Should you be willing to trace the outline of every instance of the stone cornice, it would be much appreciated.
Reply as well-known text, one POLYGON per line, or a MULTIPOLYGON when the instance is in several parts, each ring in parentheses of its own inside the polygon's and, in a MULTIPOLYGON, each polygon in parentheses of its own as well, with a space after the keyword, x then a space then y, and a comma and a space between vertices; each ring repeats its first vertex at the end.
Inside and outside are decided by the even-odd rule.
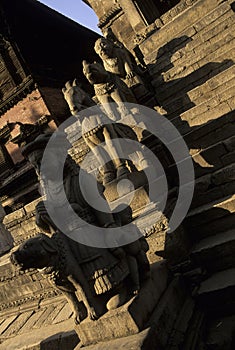
POLYGON ((122 12, 122 7, 118 4, 111 7, 111 8, 108 12, 99 19, 98 27, 102 29, 103 28, 116 16, 121 12, 122 12))
POLYGON ((54 289, 40 293, 40 294, 31 295, 27 295, 24 297, 23 298, 12 301, 6 303, 2 303, 0 306, 0 311, 2 311, 11 308, 23 305, 27 303, 32 302, 38 300, 46 299, 55 297, 62 294, 63 293, 58 290, 54 289))

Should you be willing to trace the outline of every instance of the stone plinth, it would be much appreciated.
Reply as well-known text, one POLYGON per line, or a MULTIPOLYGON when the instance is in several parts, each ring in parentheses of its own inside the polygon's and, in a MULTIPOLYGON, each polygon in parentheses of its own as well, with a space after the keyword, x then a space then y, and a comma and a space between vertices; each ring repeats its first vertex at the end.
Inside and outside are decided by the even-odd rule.
POLYGON ((109 202, 112 202, 116 200, 121 197, 122 197, 147 184, 148 182, 144 171, 143 170, 141 171, 137 171, 129 173, 114 180, 107 185, 105 189, 104 194, 106 198, 109 202))
MULTIPOLYGON (((142 330, 139 333, 131 334, 130 329, 126 329, 126 335, 115 339, 107 340, 103 337, 102 341, 98 340, 105 334, 100 331, 100 335, 97 339, 97 343, 89 346, 85 346, 85 349, 90 350, 108 350, 110 349, 115 350, 124 349, 139 350, 162 349, 166 349, 169 344, 169 340, 175 332, 183 332, 186 330, 182 327, 182 323, 179 331, 177 321, 187 300, 186 299, 186 293, 185 288, 178 278, 175 278, 168 286, 157 303, 148 321, 144 323, 142 330)), ((120 329, 127 326, 120 323, 118 325, 114 325, 110 320, 109 327, 112 328, 116 327, 120 329)), ((76 350, 83 349, 82 341, 75 349, 76 350)), ((139 313, 143 312, 143 308, 140 308, 139 313)), ((189 321, 190 315, 185 317, 189 321)), ((161 284, 160 278, 158 283, 161 284)), ((148 302, 147 297, 145 303, 148 302)), ((187 327, 187 321, 186 323, 186 329, 187 327)))
POLYGON ((132 334, 136 334, 142 330, 143 330, 150 316, 167 286, 168 277, 168 273, 165 262, 158 262, 160 263, 153 264, 151 270, 151 277, 142 287, 138 296, 133 298, 124 305, 115 310, 112 310, 108 312, 95 322, 88 319, 84 320, 81 324, 76 326, 75 329, 82 344, 87 345, 93 344, 99 342, 128 336, 132 334))

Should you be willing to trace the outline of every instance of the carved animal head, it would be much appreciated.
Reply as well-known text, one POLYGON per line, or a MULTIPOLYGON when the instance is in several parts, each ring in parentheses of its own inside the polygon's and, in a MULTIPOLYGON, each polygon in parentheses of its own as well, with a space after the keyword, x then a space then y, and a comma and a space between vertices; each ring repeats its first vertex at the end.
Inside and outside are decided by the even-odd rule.
POLYGON ((20 267, 21 270, 25 270, 31 268, 42 268, 50 266, 51 259, 53 255, 57 255, 58 252, 51 238, 43 234, 40 234, 28 240, 21 244, 17 250, 11 254, 10 259, 13 264, 20 267))
POLYGON ((89 63, 85 61, 83 61, 83 72, 87 79, 92 85, 96 84, 100 84, 108 82, 109 74, 100 63, 95 62, 93 63, 89 63))
POLYGON ((80 111, 87 108, 95 105, 95 104, 91 97, 82 89, 80 84, 78 82, 75 78, 73 82, 70 81, 66 82, 65 86, 62 90, 65 99, 68 104, 69 107, 72 114, 72 115, 76 115, 80 111))

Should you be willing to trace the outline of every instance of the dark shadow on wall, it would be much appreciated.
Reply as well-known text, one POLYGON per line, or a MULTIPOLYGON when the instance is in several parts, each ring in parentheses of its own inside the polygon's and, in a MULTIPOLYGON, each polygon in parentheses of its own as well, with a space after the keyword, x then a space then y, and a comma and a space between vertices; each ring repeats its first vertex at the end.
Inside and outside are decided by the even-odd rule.
MULTIPOLYGON (((180 132, 187 144, 189 149, 199 150, 207 149, 217 143, 221 143, 220 147, 215 148, 215 152, 212 150, 205 151, 198 156, 195 165, 196 178, 208 174, 210 174, 226 165, 226 161, 222 161, 220 157, 226 156, 226 151, 231 154, 231 150, 223 144, 224 140, 233 136, 235 111, 228 112, 216 119, 205 122, 198 121, 198 125, 190 126, 189 122, 181 118, 180 114, 196 106, 195 102, 190 99, 187 93, 191 90, 205 83, 209 80, 230 67, 235 63, 231 60, 225 60, 221 62, 210 62, 201 67, 184 77, 167 81, 164 81, 163 74, 169 74, 169 70, 175 66, 171 63, 172 56, 176 61, 176 57, 180 58, 186 45, 193 41, 187 36, 183 36, 170 41, 160 48, 158 52, 156 65, 149 65, 150 72, 156 66, 162 67, 159 71, 159 77, 157 77, 156 94, 157 98, 162 106, 167 112, 166 116, 180 132), (221 150, 224 146, 224 155, 221 150), (202 162, 197 160, 201 157, 202 162), (215 157, 218 152, 218 158, 215 157), (218 129, 222 130, 221 134, 218 129)), ((169 156, 168 167, 169 178, 176 179, 176 183, 173 179, 173 186, 177 184, 178 175, 169 156)), ((205 105, 212 96, 211 90, 213 87, 208 86, 209 96, 207 101, 205 97, 203 99, 205 105)), ((213 108, 220 108, 219 103, 218 106, 207 106, 208 111, 213 108)), ((190 68, 190 63, 189 66, 183 66, 184 70, 190 68)), ((204 92, 198 97, 203 97, 204 92)))
MULTIPOLYGON (((154 76, 156 93, 157 98, 161 105, 167 112, 166 116, 178 130, 184 139, 189 149, 196 151, 193 160, 195 172, 195 189, 191 209, 205 205, 209 205, 214 201, 219 203, 233 194, 235 189, 235 166, 230 165, 235 161, 234 147, 235 143, 234 137, 235 127, 235 112, 228 108, 225 112, 218 113, 218 117, 207 121, 203 121, 203 113, 219 110, 221 101, 215 106, 207 104, 208 100, 214 98, 213 89, 220 85, 216 82, 214 86, 212 81, 207 90, 202 91, 191 100, 188 93, 224 71, 235 64, 232 60, 226 59, 221 62, 209 62, 190 73, 190 57, 179 65, 179 72, 171 70, 176 63, 175 70, 177 70, 177 60, 183 57, 185 46, 193 41, 187 35, 172 40, 159 49, 155 65, 149 65, 150 72, 157 71, 154 76), (204 102, 207 107, 203 112, 195 110, 195 118, 202 113, 202 117, 193 125, 189 124, 191 119, 183 120, 179 115, 204 102), (186 73, 188 69, 189 74, 181 78, 174 79, 174 75, 186 73)), ((194 235, 190 219, 185 220, 183 227, 176 230, 173 241, 167 237, 164 256, 172 257, 173 264, 184 260, 192 244, 199 240, 203 225, 203 218, 199 215, 194 235), (185 237, 184 230, 186 230, 186 236, 190 236, 190 242, 184 241, 185 237), (182 259, 179 257, 182 251, 182 259)), ((175 189, 174 198, 168 202, 167 214, 168 220, 174 210, 179 188, 179 179, 177 166, 166 152, 167 159, 165 168, 170 189, 175 189)), ((228 210, 215 208, 209 212, 212 216, 208 231, 208 236, 214 226, 222 232, 227 226, 228 230, 235 215, 228 210), (221 215, 222 219, 217 220, 221 215)), ((223 92, 221 88, 219 93, 223 92)))
POLYGON ((58 333, 52 336, 47 338, 40 343, 40 350, 56 349, 60 349, 73 350, 78 345, 79 341, 79 339, 75 331, 74 330, 69 332, 64 332, 58 333))
MULTIPOLYGON (((157 80, 154 85, 155 85, 157 99, 169 115, 170 119, 195 106, 195 104, 189 97, 187 93, 191 90, 203 84, 208 80, 230 67, 235 63, 231 60, 227 59, 221 62, 210 62, 191 72, 190 61, 189 57, 185 62, 183 60, 178 69, 174 65, 174 61, 177 65, 177 60, 183 58, 183 52, 187 44, 193 41, 190 37, 184 35, 168 42, 159 49, 156 59, 157 63, 148 65, 150 71, 159 66, 158 72, 155 74, 158 75, 157 80), (189 69, 189 74, 181 78, 174 79, 174 75, 180 74, 189 69), (174 67, 176 68, 177 72, 168 72, 174 67)), ((195 56, 191 50, 192 58, 195 56)))

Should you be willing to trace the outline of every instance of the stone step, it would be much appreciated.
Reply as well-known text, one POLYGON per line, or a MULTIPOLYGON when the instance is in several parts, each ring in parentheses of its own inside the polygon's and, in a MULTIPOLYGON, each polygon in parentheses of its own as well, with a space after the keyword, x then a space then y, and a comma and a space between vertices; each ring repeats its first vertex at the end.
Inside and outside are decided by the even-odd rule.
POLYGON ((213 173, 217 170, 229 165, 235 161, 235 152, 234 154, 235 146, 235 136, 233 136, 220 142, 216 143, 209 147, 202 149, 190 149, 190 153, 194 162, 195 174, 196 178, 205 175, 209 173, 213 173))
POLYGON ((98 343, 99 342, 113 340, 111 339, 126 337, 133 334, 136 334, 144 329, 153 311, 157 306, 162 296, 166 290, 169 276, 165 261, 157 263, 151 265, 151 278, 146 281, 141 288, 138 296, 133 298, 122 306, 117 309, 111 310, 102 316, 95 322, 88 319, 86 319, 74 327, 82 344, 85 346, 98 343))
MULTIPOLYGON (((185 288, 176 277, 169 285, 163 294, 151 316, 150 320, 144 324, 144 330, 131 335, 132 331, 131 329, 125 329, 126 336, 118 335, 117 339, 113 339, 118 332, 118 329, 125 327, 127 321, 123 322, 117 321, 117 318, 120 318, 120 311, 116 309, 116 318, 110 319, 109 326, 109 333, 113 332, 112 336, 112 340, 105 340, 105 334, 103 334, 103 339, 98 343, 99 339, 102 338, 102 333, 98 335, 97 344, 85 346, 84 348, 82 344, 79 344, 74 350, 84 349, 91 350, 106 350, 113 349, 111 350, 126 349, 140 350, 159 349, 166 349, 167 344, 174 326, 185 302, 186 297, 185 288), (118 322, 117 327, 115 327, 115 322, 118 322)), ((151 301, 146 298, 145 302, 147 304, 151 301)), ((121 333, 125 333, 123 329, 121 333)))
POLYGON ((179 95, 175 98, 173 97, 168 103, 164 103, 164 108, 167 112, 170 119, 171 119, 191 108, 194 106, 197 106, 203 103, 217 95, 224 92, 224 90, 231 88, 235 85, 235 66, 233 63, 232 67, 229 62, 227 63, 221 64, 221 68, 225 69, 219 73, 206 81, 206 82, 198 86, 193 88, 185 94, 179 95), (227 65, 230 66, 226 69, 227 65))
POLYGON ((205 267, 208 271, 213 272, 230 268, 235 267, 235 253, 234 255, 235 247, 235 229, 220 233, 219 233, 210 237, 203 239, 192 248, 191 257, 194 262, 197 266, 205 267))
POLYGON ((181 79, 189 74, 194 71, 194 67, 199 70, 203 66, 202 61, 206 59, 206 62, 210 62, 215 64, 215 68, 219 66, 220 62, 217 62, 221 60, 217 58, 223 55, 221 54, 225 55, 223 46, 228 45, 232 45, 234 37, 230 34, 235 28, 234 22, 229 28, 227 28, 222 32, 210 40, 211 41, 202 42, 194 48, 193 46, 197 44, 195 39, 188 43, 187 44, 188 52, 176 61, 174 63, 174 67, 170 68, 167 72, 163 73, 163 83, 173 81, 176 85, 177 79, 181 79), (211 60, 207 57, 216 58, 217 63, 213 60, 211 60))
MULTIPOLYGON (((214 173, 218 170, 222 168, 230 165, 235 162, 235 137, 231 135, 231 137, 205 148, 190 148, 189 152, 192 158, 194 164, 195 176, 197 179, 205 175, 214 173)), ((170 168, 175 165, 168 165, 168 168, 170 168)))
POLYGON ((153 35, 146 39, 144 42, 140 44, 140 48, 144 55, 146 64, 152 63, 156 59, 157 53, 160 57, 158 50, 169 40, 170 35, 172 38, 172 33, 174 33, 174 37, 176 38, 183 35, 191 36, 196 33, 194 26, 198 27, 198 31, 215 21, 219 18, 226 12, 231 9, 227 3, 227 8, 221 8, 221 4, 219 7, 218 1, 212 0, 209 3, 204 1, 196 2, 184 12, 184 14, 180 16, 176 16, 173 20, 162 27, 160 31, 156 31, 153 35), (194 30, 192 34, 193 28, 194 30), (155 44, 153 47, 153 43, 155 44))
MULTIPOLYGON (((229 34, 220 48, 215 44, 215 52, 209 52, 209 55, 203 57, 203 55, 197 57, 197 62, 191 65, 190 62, 196 54, 191 53, 188 65, 181 65, 174 67, 174 71, 172 73, 170 70, 159 75, 151 82, 155 89, 158 99, 162 105, 169 104, 171 99, 175 98, 175 91, 179 92, 179 96, 186 96, 192 89, 205 83, 209 79, 230 67, 233 65, 234 57, 234 38, 229 34), (173 73, 173 77, 169 76, 173 73)), ((212 46, 207 48, 208 51, 213 50, 213 44, 212 46)))
POLYGON ((222 199, 202 206, 191 210, 188 214, 184 222, 184 226, 188 231, 190 235, 190 239, 195 242, 199 242, 200 240, 209 236, 215 235, 217 233, 226 231, 234 228, 235 218, 234 211, 235 213, 235 195, 222 199))
POLYGON ((214 96, 224 92, 226 90, 234 86, 235 84, 235 65, 233 64, 232 66, 220 72, 220 73, 209 79, 203 84, 193 89, 188 92, 188 95, 191 101, 195 103, 195 105, 200 105, 198 104, 203 103, 207 100, 214 97, 214 96))
MULTIPOLYGON (((194 196, 191 205, 191 209, 197 208, 206 204, 208 204, 213 201, 218 201, 222 198, 229 196, 230 196, 234 193, 235 187, 235 181, 230 179, 226 177, 226 180, 218 185, 214 184, 214 174, 212 175, 207 175, 202 177, 197 180, 196 181, 195 185, 194 196)), ((218 178, 220 178, 220 173, 223 173, 228 168, 224 168, 216 174, 215 175, 216 177, 218 174, 218 178)))
MULTIPOLYGON (((229 138, 204 149, 191 149, 190 152, 191 153, 194 166, 195 176, 195 190, 191 208, 194 208, 210 202, 233 194, 235 189, 235 137, 233 136, 229 138)), ((176 166, 175 164, 168 166, 167 171, 171 174, 177 173, 176 166)))
MULTIPOLYGON (((204 123, 190 127, 189 123, 181 119, 181 117, 174 118, 171 122, 176 127, 186 143, 189 149, 195 150, 200 149, 205 149, 234 136, 235 130, 235 110, 231 110, 233 111, 223 113, 216 119, 210 120, 204 123)), ((176 141, 175 139, 172 139, 172 143, 176 141)))
POLYGON ((206 148, 212 145, 229 138, 233 136, 235 132, 235 111, 233 111, 226 113, 217 119, 212 120, 206 123, 190 128, 188 124, 182 121, 180 117, 174 120, 173 124, 178 128, 179 132, 183 135, 184 139, 187 144, 189 148, 206 148))
POLYGON ((191 204, 191 208, 195 208, 203 205, 210 202, 215 201, 230 195, 233 195, 235 188, 235 163, 233 163, 216 171, 200 177, 195 180, 194 196, 191 204))
POLYGON ((221 312, 226 315, 227 314, 232 314, 235 309, 235 268, 231 268, 216 273, 209 277, 209 278, 202 282, 197 292, 196 297, 198 301, 199 305, 205 309, 209 309, 216 313, 221 312))
POLYGON ((38 329, 31 330, 23 335, 20 334, 12 337, 6 340, 0 344, 0 350, 5 350, 7 349, 12 350, 40 350, 44 349, 57 350, 72 350, 76 347, 79 342, 76 332, 74 330, 74 325, 72 320, 68 320, 55 325, 49 325, 45 327, 38 329))
POLYGON ((74 330, 74 322, 71 317, 72 313, 69 305, 63 297, 61 297, 54 299, 41 301, 40 306, 33 304, 26 306, 22 306, 18 309, 12 310, 2 313, 2 317, 0 327, 0 349, 12 349, 22 350, 26 348, 29 349, 36 350, 49 348, 55 350, 59 348, 64 349, 73 349, 78 342, 77 336, 74 330))
POLYGON ((212 22, 208 22, 208 19, 202 18, 196 23, 194 24, 195 32, 191 26, 191 36, 189 39, 185 34, 185 38, 182 35, 181 40, 175 40, 174 44, 170 47, 174 54, 170 52, 169 53, 161 55, 157 61, 156 64, 149 68, 151 75, 154 76, 158 75, 162 72, 167 70, 172 67, 173 63, 175 67, 180 62, 185 59, 187 59, 188 55, 191 55, 194 49, 200 48, 202 44, 215 37, 224 33, 224 32, 230 25, 234 23, 234 14, 228 5, 225 9, 223 5, 221 8, 217 7, 215 11, 212 12, 214 19, 212 22), (166 55, 171 55, 171 63, 167 58, 166 60, 166 55), (216 11, 218 16, 215 21, 215 15, 216 11))
MULTIPOLYGON (((181 120, 186 123, 187 123, 190 128, 200 125, 204 124, 210 121, 221 117, 225 114, 233 110, 235 86, 232 86, 221 92, 211 98, 188 110, 180 115, 181 120)), ((171 119, 171 120, 174 125, 174 119, 171 119)))

